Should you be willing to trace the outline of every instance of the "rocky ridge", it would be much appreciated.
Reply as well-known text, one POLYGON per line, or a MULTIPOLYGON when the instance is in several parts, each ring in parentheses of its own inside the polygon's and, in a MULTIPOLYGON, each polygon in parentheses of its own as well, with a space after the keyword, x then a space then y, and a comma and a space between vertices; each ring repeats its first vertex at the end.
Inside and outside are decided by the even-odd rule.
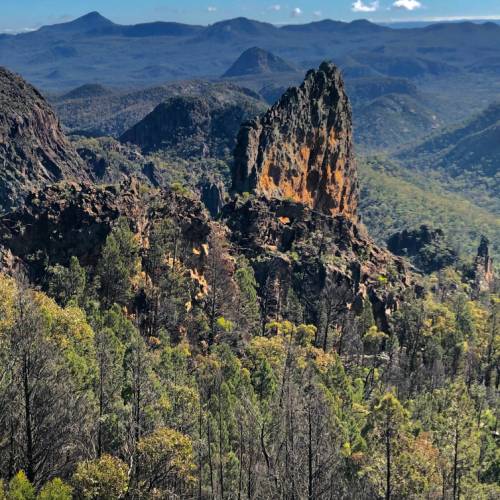
POLYGON ((195 275, 200 275, 204 266, 204 254, 202 248, 212 230, 208 215, 199 202, 168 189, 146 189, 133 178, 118 185, 107 185, 97 186, 91 183, 61 182, 28 196, 23 207, 0 218, 0 270, 9 271, 20 265, 36 283, 42 276, 46 265, 68 264, 71 256, 76 256, 83 266, 94 266, 108 234, 120 218, 127 218, 142 245, 146 246, 150 228, 157 221, 171 218, 180 226, 185 247, 182 252, 187 267, 196 271, 195 275))
MULTIPOLYGON (((88 183, 63 182, 31 194, 23 207, 0 218, 0 265, 5 271, 21 263, 35 280, 41 276, 46 265, 66 264, 74 254, 84 266, 94 266, 107 235, 118 219, 123 217, 129 220, 141 244, 147 246, 148 230, 155 221, 173 218, 181 229, 185 243, 184 262, 193 279, 203 289, 207 243, 213 235, 230 242, 229 251, 235 259, 243 254, 254 269, 263 313, 262 323, 275 319, 290 319, 290 299, 297 296, 305 307, 298 321, 321 325, 326 309, 335 310, 336 322, 360 312, 369 305, 380 328, 388 330, 391 314, 398 306, 405 289, 414 285, 414 279, 405 261, 376 246, 357 221, 356 210, 358 196, 356 170, 352 150, 350 110, 340 74, 333 65, 324 63, 319 70, 309 72, 303 85, 297 89, 290 89, 268 114, 242 127, 233 168, 234 188, 241 179, 250 193, 237 196, 223 208, 220 224, 211 222, 201 203, 187 194, 169 189, 144 188, 133 180, 118 185, 98 186, 88 183), (244 144, 248 152, 259 151, 256 156, 241 155, 244 144)), ((224 196, 208 182, 206 194, 218 211, 224 196)))
POLYGON ((64 135, 57 118, 46 101, 38 91, 18 76, 1 67, 0 69, 0 209, 8 209, 18 204, 26 194, 47 184, 65 179, 86 180, 88 175, 82 161, 64 135))

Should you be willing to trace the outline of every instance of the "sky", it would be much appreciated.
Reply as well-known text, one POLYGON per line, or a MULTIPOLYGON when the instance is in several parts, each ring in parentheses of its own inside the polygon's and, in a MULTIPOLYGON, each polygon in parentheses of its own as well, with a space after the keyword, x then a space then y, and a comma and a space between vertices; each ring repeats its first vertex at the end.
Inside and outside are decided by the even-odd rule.
POLYGON ((114 22, 122 24, 131 24, 150 21, 175 21, 193 24, 211 24, 220 20, 242 16, 278 24, 303 23, 326 18, 347 21, 364 18, 377 22, 399 21, 473 19, 500 19, 500 0, 286 0, 282 1, 278 0, 0 0, 0 32, 16 32, 34 29, 42 25, 64 22, 78 17, 91 11, 97 11, 114 22))

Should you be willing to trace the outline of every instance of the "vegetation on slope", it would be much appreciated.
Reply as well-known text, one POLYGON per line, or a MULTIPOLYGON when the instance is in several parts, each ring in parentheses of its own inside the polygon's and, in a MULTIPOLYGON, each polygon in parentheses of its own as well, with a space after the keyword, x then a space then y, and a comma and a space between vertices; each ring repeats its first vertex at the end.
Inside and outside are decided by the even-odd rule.
POLYGON ((96 268, 83 269, 74 257, 68 267, 57 266, 46 269, 46 290, 53 298, 30 288, 23 279, 0 276, 0 358, 4 360, 0 385, 0 400, 4 409, 0 416, 0 496, 6 488, 8 498, 85 498, 270 498, 274 496, 302 498, 431 498, 437 496, 490 499, 498 498, 497 395, 499 353, 498 298, 487 294, 474 302, 456 270, 447 269, 430 277, 420 297, 408 296, 386 332, 378 331, 369 308, 344 323, 331 323, 330 341, 323 347, 319 333, 323 326, 300 324, 300 304, 294 296, 287 299, 281 320, 260 327, 261 310, 252 269, 239 258, 233 284, 225 267, 222 242, 213 238, 209 245, 210 265, 206 273, 207 296, 189 300, 190 278, 176 257, 179 233, 171 221, 160 222, 143 249, 123 219, 108 237, 96 268))
POLYGON ((490 239, 494 256, 500 255, 500 219, 496 214, 478 206, 460 195, 445 190, 440 183, 416 171, 412 172, 386 159, 378 158, 359 162, 361 187, 360 206, 363 221, 367 226, 371 235, 381 242, 385 241, 392 234, 407 228, 413 228, 424 224, 443 229, 460 254, 474 255, 481 235, 485 235, 490 239))

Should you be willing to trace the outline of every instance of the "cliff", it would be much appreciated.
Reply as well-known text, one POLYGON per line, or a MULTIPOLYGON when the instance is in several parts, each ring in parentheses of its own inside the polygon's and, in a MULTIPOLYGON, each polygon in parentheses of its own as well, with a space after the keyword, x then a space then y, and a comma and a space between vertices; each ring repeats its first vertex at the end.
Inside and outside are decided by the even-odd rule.
POLYGON ((259 284, 259 292, 267 320, 286 318, 291 312, 288 304, 291 297, 296 297, 303 306, 299 320, 320 326, 326 310, 334 311, 338 325, 353 313, 359 313, 369 305, 380 328, 388 330, 392 312, 397 309, 405 289, 415 285, 414 275, 406 261, 375 245, 357 219, 358 185, 356 167, 353 155, 351 112, 340 72, 333 64, 323 63, 318 70, 308 72, 302 86, 291 89, 263 116, 243 125, 239 133, 233 168, 233 189, 238 195, 224 208, 223 218, 228 226, 233 244, 243 252, 253 267, 259 284))
POLYGON ((88 178, 82 161, 68 141, 61 130, 59 122, 49 105, 39 92, 21 78, 5 69, 0 67, 0 209, 7 209, 18 204, 28 192, 50 183, 65 179, 75 179, 84 180, 88 178))
POLYGON ((166 189, 146 189, 133 179, 117 185, 96 186, 90 183, 60 182, 28 196, 24 205, 0 218, 0 271, 9 271, 19 263, 36 283, 42 277, 46 265, 68 264, 71 256, 77 256, 82 265, 94 266, 97 262, 102 247, 111 229, 122 216, 131 222, 133 230, 142 245, 146 246, 150 228, 157 221, 172 218, 178 225, 186 242, 185 257, 187 267, 200 270, 204 267, 203 252, 194 253, 193 248, 199 249, 206 243, 211 230, 209 219, 201 203, 166 189))
POLYGON ((351 110, 340 71, 333 64, 323 63, 318 70, 309 71, 301 87, 289 89, 282 97, 266 114, 243 125, 238 136, 231 188, 237 193, 254 192, 269 199, 276 198, 292 200, 306 205, 315 210, 329 215, 344 214, 350 217, 356 217, 358 186, 352 143, 352 121, 351 110))

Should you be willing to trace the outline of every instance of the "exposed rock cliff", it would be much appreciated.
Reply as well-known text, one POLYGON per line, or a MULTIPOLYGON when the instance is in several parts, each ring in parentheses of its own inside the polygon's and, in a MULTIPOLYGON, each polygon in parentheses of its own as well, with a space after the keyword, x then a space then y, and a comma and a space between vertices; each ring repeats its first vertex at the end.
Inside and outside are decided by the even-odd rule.
POLYGON ((0 270, 6 271, 18 261, 35 281, 40 278, 46 265, 60 264, 67 265, 71 256, 76 256, 83 265, 95 265, 107 236, 119 217, 126 217, 133 225, 133 230, 145 245, 149 229, 155 221, 173 218, 181 228, 186 246, 183 250, 189 268, 203 269, 203 251, 192 252, 207 242, 211 229, 208 217, 201 203, 177 194, 171 190, 143 189, 133 179, 118 186, 97 186, 87 183, 61 182, 28 196, 23 207, 0 218, 0 270))
POLYGON ((298 320, 322 326, 326 314, 335 316, 337 326, 353 312, 359 312, 370 304, 379 327, 388 329, 390 313, 396 309, 405 289, 414 284, 414 277, 405 261, 376 246, 357 221, 356 213, 358 194, 357 176, 352 150, 351 113, 340 73, 333 64, 323 63, 318 71, 310 71, 300 88, 291 89, 262 117, 243 125, 239 135, 233 172, 233 190, 247 195, 236 196, 232 203, 225 207, 223 215, 234 243, 249 260, 255 271, 266 320, 283 318, 290 314, 289 298, 295 296, 305 306, 298 320))
POLYGON ((493 260, 490 255, 489 248, 489 240, 482 235, 476 258, 474 262, 473 277, 473 282, 474 292, 478 295, 484 292, 492 291, 494 286, 495 278, 495 274, 493 264, 493 260))
POLYGON ((351 111, 340 72, 333 64, 323 63, 317 71, 311 70, 300 87, 289 89, 277 103, 263 116, 247 123, 241 128, 235 153, 235 165, 233 171, 233 191, 240 193, 253 191, 268 198, 288 199, 302 203, 317 211, 331 215, 342 214, 355 217, 357 206, 358 184, 352 148, 352 124, 351 111))
POLYGON ((85 180, 87 176, 83 163, 62 132, 58 120, 45 100, 36 89, 17 76, 3 68, 0 68, 0 209, 6 209, 19 203, 27 192, 49 183, 66 178, 85 180))
POLYGON ((201 180, 198 186, 200 193, 201 200, 213 218, 217 217, 222 210, 225 203, 225 196, 226 194, 224 186, 221 182, 215 179, 206 178, 201 180))

